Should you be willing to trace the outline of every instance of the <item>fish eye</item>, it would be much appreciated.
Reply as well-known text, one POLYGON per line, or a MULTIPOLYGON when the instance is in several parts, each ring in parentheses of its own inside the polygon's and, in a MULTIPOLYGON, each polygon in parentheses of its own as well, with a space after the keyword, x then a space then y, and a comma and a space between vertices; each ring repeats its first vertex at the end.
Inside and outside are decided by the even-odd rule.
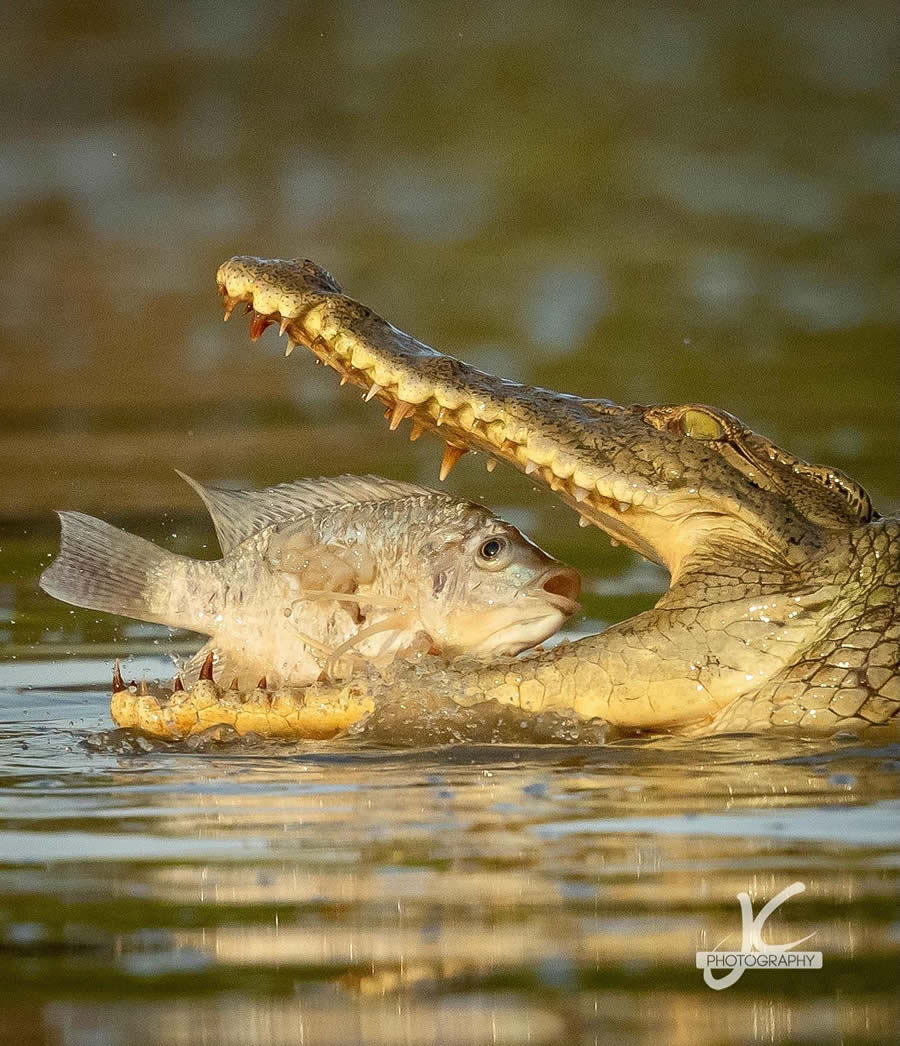
POLYGON ((478 557, 482 564, 492 569, 498 569, 505 565, 508 559, 509 543, 504 536, 493 536, 483 541, 478 550, 478 557))
POLYGON ((724 434, 724 428, 717 418, 707 412, 695 409, 687 409, 681 417, 680 426, 683 434, 698 440, 720 440, 724 434))

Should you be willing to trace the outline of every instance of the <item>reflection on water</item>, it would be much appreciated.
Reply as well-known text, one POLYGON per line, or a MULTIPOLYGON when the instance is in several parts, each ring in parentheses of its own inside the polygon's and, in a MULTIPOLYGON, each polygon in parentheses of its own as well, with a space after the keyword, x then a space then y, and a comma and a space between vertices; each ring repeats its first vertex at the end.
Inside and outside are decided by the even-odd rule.
POLYGON ((897 1011, 896 990, 900 748, 868 748, 849 738, 835 742, 726 738, 695 742, 620 742, 604 747, 458 746, 397 751, 360 743, 142 748, 106 731, 106 698, 95 690, 6 692, 0 738, 0 952, 7 1014, 38 1041, 70 1043, 442 1043, 784 1041, 889 1041, 897 1011), (767 940, 792 940, 814 932, 812 947, 824 953, 823 970, 805 973, 746 973, 735 987, 713 994, 694 965, 694 952, 740 940, 739 891, 750 891, 756 907, 795 880, 807 885, 766 924, 767 940))
MULTIPOLYGON (((47 0, 17 7, 0 76, 6 104, 0 170, 0 546, 0 1037, 19 1043, 502 1043, 892 1041, 897 1024, 898 751, 845 742, 784 745, 768 741, 541 746, 389 748, 385 736, 308 747, 209 744, 171 749, 111 733, 103 689, 113 652, 129 656, 132 675, 169 673, 160 655, 190 649, 191 638, 53 604, 35 586, 57 540, 52 508, 92 511, 187 555, 211 555, 211 530, 173 466, 212 482, 271 484, 307 474, 369 471, 434 483, 435 447, 386 439, 376 416, 298 353, 289 362, 221 322, 212 281, 217 263, 236 252, 317 258, 354 293, 418 336, 509 377, 623 401, 710 402, 731 410, 796 453, 843 468, 865 484, 882 510, 896 509, 900 426, 896 233, 900 205, 893 5, 632 3, 490 5, 177 3, 47 0), (749 973, 726 992, 705 989, 693 955, 740 931, 735 893, 750 889, 758 905, 793 880, 808 886, 770 921, 773 941, 814 934, 825 964, 817 974, 749 973)), ((649 607, 665 581, 516 476, 463 459, 450 486, 488 502, 586 574, 584 630, 649 607)))
MULTIPOLYGON (((434 449, 370 439, 377 418, 303 358, 286 363, 232 327, 223 329, 213 287, 214 268, 232 252, 314 257, 356 294, 417 335, 511 377, 625 401, 710 402, 731 410, 796 452, 856 473, 883 506, 897 505, 896 463, 900 446, 896 231, 900 205, 891 5, 874 0, 849 6, 612 3, 424 8, 399 2, 376 14, 353 0, 251 9, 235 1, 183 3, 150 17, 137 1, 51 2, 24 6, 8 32, 9 58, 0 73, 9 104, 0 174, 0 234, 9 246, 0 303, 0 515, 33 515, 62 505, 143 512, 150 506, 197 510, 172 473, 175 464, 206 479, 276 482, 307 472, 369 469, 434 480, 434 449)), ((494 499, 529 500, 529 484, 499 472, 485 488, 494 499)), ((456 482, 470 491, 480 483, 475 464, 463 462, 456 482)), ((590 548, 589 536, 572 534, 575 547, 590 548)))

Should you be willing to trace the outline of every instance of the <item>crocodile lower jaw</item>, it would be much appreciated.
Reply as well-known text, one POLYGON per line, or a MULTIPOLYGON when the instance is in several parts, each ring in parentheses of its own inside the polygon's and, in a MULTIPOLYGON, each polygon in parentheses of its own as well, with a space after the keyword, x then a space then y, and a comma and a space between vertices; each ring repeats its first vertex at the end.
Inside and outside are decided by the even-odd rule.
POLYGON ((111 716, 119 727, 136 729, 147 735, 168 740, 179 740, 219 726, 229 727, 241 735, 253 733, 272 738, 310 739, 330 739, 371 714, 375 707, 372 698, 357 695, 349 684, 337 693, 317 695, 314 688, 280 688, 276 690, 256 689, 244 692, 222 688, 210 680, 200 680, 187 690, 176 690, 163 697, 141 692, 139 687, 114 688, 111 703, 111 716))

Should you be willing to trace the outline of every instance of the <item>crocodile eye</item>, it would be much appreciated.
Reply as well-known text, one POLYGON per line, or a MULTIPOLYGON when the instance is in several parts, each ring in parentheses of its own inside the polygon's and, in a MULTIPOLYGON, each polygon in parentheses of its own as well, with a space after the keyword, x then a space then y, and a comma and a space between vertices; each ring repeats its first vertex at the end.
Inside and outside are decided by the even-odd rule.
POLYGON ((680 420, 681 429, 684 434, 692 438, 700 440, 719 440, 724 434, 724 429, 719 420, 707 412, 694 409, 689 409, 684 412, 680 420))

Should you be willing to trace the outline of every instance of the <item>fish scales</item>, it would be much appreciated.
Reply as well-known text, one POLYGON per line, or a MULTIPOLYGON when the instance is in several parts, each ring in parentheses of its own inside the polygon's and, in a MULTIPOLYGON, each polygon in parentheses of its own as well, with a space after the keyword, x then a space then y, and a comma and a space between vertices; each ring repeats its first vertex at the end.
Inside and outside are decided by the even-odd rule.
POLYGON ((80 513, 63 513, 61 554, 42 576, 41 585, 48 593, 73 604, 201 632, 210 640, 184 668, 188 681, 197 677, 208 654, 214 652, 220 674, 244 684, 264 676, 270 684, 296 686, 425 652, 477 658, 516 653, 548 638, 577 607, 580 580, 576 572, 556 562, 513 527, 480 506, 427 488, 369 476, 297 481, 262 490, 226 490, 207 487, 181 474, 201 496, 210 512, 224 556, 206 562, 176 555, 80 513))

